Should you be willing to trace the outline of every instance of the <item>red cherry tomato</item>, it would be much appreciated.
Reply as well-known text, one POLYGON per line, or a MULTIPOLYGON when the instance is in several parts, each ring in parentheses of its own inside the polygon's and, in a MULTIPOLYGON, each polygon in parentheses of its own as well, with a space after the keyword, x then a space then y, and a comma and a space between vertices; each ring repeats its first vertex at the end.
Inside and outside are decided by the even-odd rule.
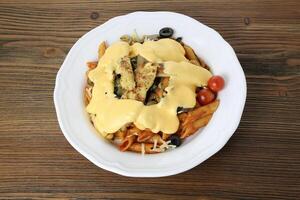
POLYGON ((206 105, 212 102, 216 97, 216 96, 210 89, 206 88, 205 89, 201 89, 197 94, 197 98, 198 102, 202 105, 206 105))
POLYGON ((217 92, 223 89, 224 85, 224 79, 220 76, 213 76, 209 79, 208 84, 209 89, 210 89, 215 92, 217 92))

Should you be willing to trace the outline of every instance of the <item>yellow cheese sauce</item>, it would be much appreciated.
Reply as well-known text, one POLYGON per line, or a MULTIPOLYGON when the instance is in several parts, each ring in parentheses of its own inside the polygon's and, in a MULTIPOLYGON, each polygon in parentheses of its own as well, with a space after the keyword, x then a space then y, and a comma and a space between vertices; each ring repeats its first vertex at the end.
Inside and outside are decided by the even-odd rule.
POLYGON ((105 137, 108 133, 113 133, 117 131, 125 125, 132 122, 140 129, 143 130, 147 128, 156 133, 160 131, 170 134, 174 133, 178 130, 179 123, 177 112, 177 107, 192 108, 196 105, 195 91, 196 87, 205 86, 208 80, 212 75, 208 70, 190 63, 184 56, 185 52, 181 44, 171 39, 161 39, 157 41, 147 41, 142 44, 136 43, 131 46, 128 43, 120 41, 113 44, 106 50, 104 55, 100 59, 97 67, 88 74, 89 78, 94 84, 91 100, 87 107, 87 112, 93 115, 93 123, 97 130, 105 137), (115 97, 114 90, 114 77, 113 72, 119 68, 121 57, 128 56, 134 56, 141 55, 150 62, 157 63, 163 63, 164 67, 164 73, 170 77, 169 84, 166 89, 167 93, 165 97, 161 99, 158 104, 145 106, 142 102, 129 99, 119 99, 115 97))

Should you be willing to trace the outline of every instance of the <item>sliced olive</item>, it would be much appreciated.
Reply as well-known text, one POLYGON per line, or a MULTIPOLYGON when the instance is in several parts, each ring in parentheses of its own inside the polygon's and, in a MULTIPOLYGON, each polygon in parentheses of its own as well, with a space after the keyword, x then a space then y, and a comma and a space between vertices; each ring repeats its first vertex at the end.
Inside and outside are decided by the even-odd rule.
POLYGON ((181 145, 181 140, 179 136, 175 134, 174 134, 172 135, 171 135, 169 139, 171 142, 171 144, 177 146, 177 147, 181 145))
POLYGON ((145 105, 152 105, 158 103, 156 97, 155 99, 156 95, 153 95, 153 93, 157 88, 161 81, 161 77, 156 77, 154 80, 154 81, 151 87, 148 89, 145 101, 145 105))
POLYGON ((114 94, 115 94, 117 98, 121 98, 123 92, 122 91, 121 85, 120 84, 120 80, 121 76, 122 75, 119 74, 115 75, 114 86, 114 94))
POLYGON ((178 107, 177 110, 177 114, 180 114, 181 113, 190 111, 192 109, 188 108, 178 107))
POLYGON ((172 37, 172 36, 174 32, 172 28, 166 27, 164 28, 162 28, 159 32, 160 37, 163 38, 167 38, 172 37))
POLYGON ((152 92, 157 88, 161 81, 161 77, 156 77, 154 80, 153 84, 152 85, 149 90, 149 92, 152 92))
POLYGON ((131 65, 134 71, 136 69, 137 65, 137 56, 136 56, 134 57, 133 57, 130 59, 131 65))
POLYGON ((87 79, 87 84, 91 86, 94 86, 94 84, 88 77, 87 79))
POLYGON ((181 112, 183 109, 183 107, 178 107, 177 109, 177 113, 181 112))
POLYGON ((158 102, 154 100, 150 100, 152 101, 148 101, 146 105, 148 106, 151 105, 157 104, 158 102))
POLYGON ((177 42, 181 43, 182 39, 182 37, 177 37, 176 40, 177 42))

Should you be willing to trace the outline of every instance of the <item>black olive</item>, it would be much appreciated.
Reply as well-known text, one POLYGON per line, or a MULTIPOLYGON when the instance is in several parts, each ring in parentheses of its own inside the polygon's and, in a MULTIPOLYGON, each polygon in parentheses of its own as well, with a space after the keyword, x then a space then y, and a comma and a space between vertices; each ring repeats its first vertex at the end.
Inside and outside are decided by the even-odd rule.
POLYGON ((149 92, 153 92, 158 86, 161 81, 161 78, 160 77, 156 77, 154 80, 153 84, 152 85, 149 90, 149 92))
POLYGON ((174 32, 172 28, 166 27, 164 28, 162 28, 159 32, 160 37, 163 38, 167 38, 172 37, 172 36, 174 32))
POLYGON ((122 89, 120 85, 120 80, 121 76, 120 74, 116 74, 115 76, 114 85, 114 94, 115 94, 117 98, 121 98, 123 91, 122 93, 122 89))
POLYGON ((177 113, 181 112, 183 109, 183 107, 178 107, 177 109, 177 113))
POLYGON ((182 37, 178 37, 177 39, 176 37, 176 41, 180 43, 181 43, 182 39, 182 37))
POLYGON ((177 114, 184 113, 184 112, 188 112, 192 109, 188 108, 178 107, 177 110, 177 114))
POLYGON ((177 147, 181 145, 181 140, 179 136, 175 134, 174 134, 172 135, 171 135, 169 139, 171 142, 171 144, 177 146, 177 147))
POLYGON ((87 79, 87 84, 91 86, 94 86, 94 84, 88 77, 87 79))
MULTIPOLYGON (((160 77, 156 77, 154 80, 153 84, 152 85, 148 90, 146 96, 144 104, 147 105, 148 105, 148 104, 150 101, 154 101, 157 100, 152 98, 156 96, 151 95, 155 90, 158 86, 161 81, 161 78, 160 77)), ((157 103, 152 103, 154 104, 158 103, 156 102, 157 103)))
POLYGON ((122 90, 121 92, 120 88, 116 87, 114 87, 114 93, 118 99, 120 99, 122 95, 122 90))
POLYGON ((130 60, 133 70, 135 70, 137 66, 137 55, 136 57, 132 57, 130 60))
POLYGON ((197 87, 196 89, 196 93, 197 93, 201 90, 205 88, 203 87, 197 87))

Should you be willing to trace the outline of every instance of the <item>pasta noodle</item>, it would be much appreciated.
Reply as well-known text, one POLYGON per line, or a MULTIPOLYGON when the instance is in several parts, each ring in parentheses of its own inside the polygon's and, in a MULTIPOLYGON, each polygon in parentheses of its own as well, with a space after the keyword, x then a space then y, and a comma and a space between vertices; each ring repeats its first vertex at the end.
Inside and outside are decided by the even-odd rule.
POLYGON ((201 65, 198 60, 190 60, 191 63, 197 65, 197 66, 201 66, 201 65))
POLYGON ((137 136, 143 131, 134 126, 131 127, 129 127, 127 131, 127 136, 129 136, 133 135, 137 136))
POLYGON ((104 41, 99 45, 98 52, 98 59, 100 59, 104 54, 107 47, 105 41, 104 41))
POLYGON ((153 137, 154 133, 149 130, 146 130, 142 131, 142 132, 138 134, 137 141, 140 142, 144 142, 153 137))
POLYGON ((85 99, 85 105, 86 105, 90 102, 92 94, 91 93, 92 88, 90 87, 85 87, 84 95, 85 99))
POLYGON ((191 62, 194 64, 199 65, 197 66, 201 66, 198 60, 198 58, 195 54, 193 49, 189 46, 185 44, 183 46, 185 50, 186 56, 190 61, 191 62))
POLYGON ((93 69, 97 67, 98 62, 97 61, 93 61, 91 62, 87 62, 87 65, 89 69, 93 69))
POLYGON ((190 123, 183 127, 183 129, 179 132, 180 138, 184 139, 185 138, 192 135, 193 134, 200 128, 204 126, 208 123, 212 116, 210 113, 209 115, 207 115, 199 119, 194 122, 190 123))
POLYGON ((202 106, 195 109, 187 113, 186 119, 184 121, 182 125, 184 126, 189 123, 193 122, 200 118, 213 113, 217 108, 219 104, 219 100, 215 100, 215 101, 205 106, 202 106))
POLYGON ((114 138, 114 134, 112 133, 110 133, 106 135, 105 138, 109 140, 112 140, 114 138))
POLYGON ((170 136, 170 134, 162 133, 162 140, 166 141, 170 136))
POLYGON ((121 151, 125 151, 129 149, 135 141, 136 137, 135 135, 129 135, 128 137, 127 135, 125 139, 124 139, 119 147, 119 148, 121 151))
POLYGON ((206 65, 206 63, 200 58, 198 58, 199 61, 201 66, 207 69, 209 69, 208 65, 206 65))
POLYGON ((123 141, 124 140, 126 136, 126 132, 124 131, 119 130, 119 132, 118 130, 115 134, 114 132, 114 139, 117 140, 123 141))

